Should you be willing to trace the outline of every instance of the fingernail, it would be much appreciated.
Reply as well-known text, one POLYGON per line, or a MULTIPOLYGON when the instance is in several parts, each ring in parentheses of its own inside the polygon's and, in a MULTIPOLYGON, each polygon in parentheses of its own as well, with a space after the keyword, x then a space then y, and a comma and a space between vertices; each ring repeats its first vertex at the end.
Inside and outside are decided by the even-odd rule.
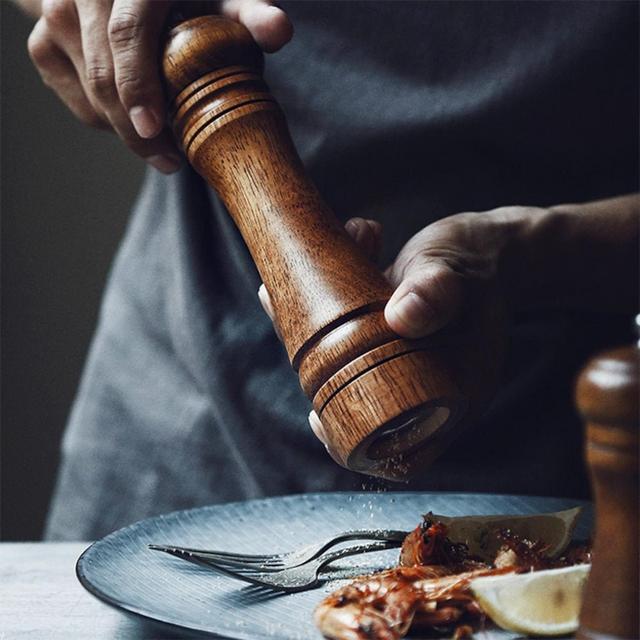
POLYGON ((358 223, 354 219, 350 219, 345 225, 345 229, 352 239, 356 240, 359 228, 358 223))
POLYGON ((355 240, 357 244, 362 246, 365 239, 369 237, 368 226, 366 222, 359 224, 357 233, 356 234, 355 240))
POLYGON ((168 155, 155 155, 146 158, 146 161, 163 174, 170 174, 176 172, 180 167, 181 161, 178 156, 168 155))
POLYGON ((433 309, 423 298, 413 291, 409 291, 398 300, 389 305, 387 312, 390 315, 395 315, 398 321, 414 332, 421 333, 426 329, 431 322, 433 317, 433 309))
POLYGON ((160 120, 155 115, 152 110, 146 107, 139 106, 135 106, 129 110, 129 116, 134 127, 137 133, 140 137, 145 139, 152 138, 159 134, 162 128, 160 120))
POLYGON ((375 237, 379 236, 380 232, 380 224, 376 221, 368 219, 367 218, 366 223, 370 231, 374 237, 375 237))
POLYGON ((273 322, 274 314, 271 302, 271 300, 265 285, 264 283, 259 286, 258 292, 258 297, 261 304, 265 312, 271 319, 273 322))
POLYGON ((323 440, 322 425, 316 413, 313 409, 308 416, 308 421, 311 428, 314 433, 318 439, 323 440))

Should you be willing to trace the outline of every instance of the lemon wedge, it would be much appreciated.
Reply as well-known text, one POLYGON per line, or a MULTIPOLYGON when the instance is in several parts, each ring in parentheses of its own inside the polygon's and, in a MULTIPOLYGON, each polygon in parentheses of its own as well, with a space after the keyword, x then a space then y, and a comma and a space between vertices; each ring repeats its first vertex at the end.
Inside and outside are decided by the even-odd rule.
POLYGON ((523 574, 511 574, 478 578, 472 581, 470 585, 472 591, 482 609, 497 624, 504 629, 525 634, 543 636, 553 636, 571 633, 577 629, 583 590, 591 565, 577 565, 564 568, 539 571, 523 574))
POLYGON ((468 547, 470 553, 492 563, 501 543, 494 532, 506 528, 510 529, 519 536, 534 540, 540 540, 550 546, 545 555, 556 558, 567 546, 571 539, 581 508, 577 507, 571 509, 552 513, 529 515, 498 515, 451 517, 434 515, 434 519, 440 521, 447 526, 447 536, 454 542, 464 542, 468 547))

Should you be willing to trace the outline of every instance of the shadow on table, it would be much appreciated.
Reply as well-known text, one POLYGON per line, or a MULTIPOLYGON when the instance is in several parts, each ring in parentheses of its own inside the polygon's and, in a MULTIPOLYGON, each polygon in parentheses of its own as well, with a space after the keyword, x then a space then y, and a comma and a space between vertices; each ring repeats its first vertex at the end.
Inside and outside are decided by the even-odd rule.
POLYGON ((133 614, 124 614, 121 627, 117 631, 113 640, 183 640, 198 638, 215 638, 223 640, 227 637, 201 632, 184 630, 164 623, 160 623, 155 621, 142 619, 138 616, 133 614))

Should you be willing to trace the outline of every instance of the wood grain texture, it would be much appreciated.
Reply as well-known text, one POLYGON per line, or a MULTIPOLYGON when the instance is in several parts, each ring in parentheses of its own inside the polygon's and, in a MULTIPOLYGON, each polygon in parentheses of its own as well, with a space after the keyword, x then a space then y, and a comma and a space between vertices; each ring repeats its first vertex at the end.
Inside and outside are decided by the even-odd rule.
POLYGON ((84 590, 75 576, 75 562, 89 543, 0 543, 0 640, 21 638, 36 640, 88 640, 157 640, 176 637, 174 633, 168 633, 127 617, 96 599, 84 590))
POLYGON ((586 459, 589 467, 596 506, 596 530, 593 551, 593 567, 586 587, 578 637, 595 640, 601 633, 610 638, 640 638, 639 605, 640 596, 639 581, 639 464, 638 456, 640 421, 640 350, 636 347, 616 349, 600 355, 591 361, 580 376, 577 386, 577 404, 586 422, 586 459))
MULTIPOLYGON (((221 17, 206 16, 180 24, 170 31, 162 65, 172 103, 173 127, 192 165, 218 193, 242 234, 272 301, 277 326, 293 367, 298 371, 302 387, 317 408, 325 401, 317 395, 331 387, 331 409, 324 410, 323 427, 332 434, 342 464, 366 473, 397 478, 416 470, 404 459, 393 474, 384 470, 393 467, 369 458, 361 445, 412 413, 420 413, 425 406, 449 408, 447 424, 452 426, 467 404, 445 368, 425 354, 416 356, 421 344, 397 337, 384 321, 383 310, 393 290, 385 278, 354 243, 309 178, 294 147, 283 113, 261 78, 262 55, 243 26, 221 17), (394 364, 386 364, 387 354, 381 347, 393 343, 394 364)), ((422 433, 421 442, 411 442, 412 451, 419 445, 428 446, 437 429, 429 433, 416 427, 414 435, 422 433)))

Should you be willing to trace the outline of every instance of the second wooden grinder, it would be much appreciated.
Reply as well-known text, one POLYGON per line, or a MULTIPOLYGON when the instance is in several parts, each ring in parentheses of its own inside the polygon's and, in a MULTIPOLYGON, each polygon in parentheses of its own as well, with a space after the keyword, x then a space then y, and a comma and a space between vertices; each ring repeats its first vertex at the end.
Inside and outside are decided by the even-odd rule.
POLYGON ((164 53, 163 70, 171 106, 173 128, 191 164, 218 193, 243 236, 272 301, 277 325, 292 364, 328 435, 330 447, 344 467, 367 474, 402 480, 436 456, 465 411, 466 401, 452 380, 452 374, 439 350, 420 342, 402 339, 389 329, 382 312, 393 290, 380 271, 363 255, 330 210, 307 175, 292 142, 284 116, 262 79, 263 55, 246 29, 235 21, 215 16, 204 16, 181 23, 170 31, 164 53))
POLYGON ((632 640, 640 637, 640 484, 639 461, 640 428, 640 349, 637 345, 608 351, 592 359, 579 377, 576 392, 577 403, 586 423, 586 437, 585 456, 589 468, 595 500, 596 522, 592 567, 585 590, 577 637, 581 640, 632 640))

